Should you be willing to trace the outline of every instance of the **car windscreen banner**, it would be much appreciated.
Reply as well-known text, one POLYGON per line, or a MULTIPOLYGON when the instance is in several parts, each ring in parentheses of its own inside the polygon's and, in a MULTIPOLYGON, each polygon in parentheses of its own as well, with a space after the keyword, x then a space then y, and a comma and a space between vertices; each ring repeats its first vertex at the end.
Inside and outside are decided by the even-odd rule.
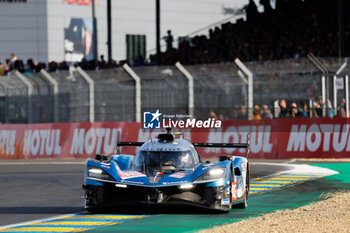
MULTIPOLYGON (((250 146, 251 152, 248 158, 265 159, 310 158, 339 158, 350 157, 350 122, 345 118, 305 118, 285 119, 278 119, 254 121, 243 120, 229 121, 223 121, 221 128, 201 130, 191 129, 173 129, 173 132, 180 131, 184 132, 184 138, 193 142, 232 143, 247 143, 247 135, 250 134, 250 146)), ((36 159, 51 158, 55 159, 66 158, 87 158, 92 157, 96 154, 115 154, 117 138, 120 134, 120 141, 145 141, 151 139, 156 140, 156 136, 162 130, 155 130, 143 129, 141 123, 129 122, 106 122, 84 123, 22 124, 0 124, 0 159, 36 159)), ((217 157, 221 155, 245 154, 245 149, 227 148, 198 148, 201 158, 217 157)), ((129 147, 123 147, 121 153, 130 154, 135 154, 137 148, 129 147)))

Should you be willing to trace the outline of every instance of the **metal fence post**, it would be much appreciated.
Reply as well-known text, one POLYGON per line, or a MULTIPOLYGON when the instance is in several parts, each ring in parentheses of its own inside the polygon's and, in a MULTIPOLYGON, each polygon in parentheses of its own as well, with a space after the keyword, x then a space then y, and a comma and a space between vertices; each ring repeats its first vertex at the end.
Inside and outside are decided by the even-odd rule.
POLYGON ((136 91, 135 95, 136 107, 136 122, 141 122, 141 80, 139 76, 133 71, 129 65, 125 64, 124 63, 123 67, 128 74, 134 79, 135 83, 135 87, 136 91))
POLYGON ((346 106, 346 116, 349 117, 349 88, 348 79, 348 75, 346 75, 345 78, 345 90, 346 106))
POLYGON ((278 112, 279 108, 279 100, 275 100, 274 103, 274 118, 278 118, 279 116, 279 110, 278 112))
POLYGON ((337 88, 336 83, 337 77, 335 74, 333 77, 333 100, 334 114, 336 117, 337 113, 337 88))
POLYGON ((33 90, 33 86, 29 80, 22 74, 18 71, 16 69, 15 73, 16 77, 17 77, 27 86, 28 90, 28 123, 32 123, 32 100, 33 90))
POLYGON ((188 72, 180 62, 176 62, 175 66, 176 66, 181 73, 187 78, 188 82, 188 90, 189 94, 188 99, 188 112, 191 117, 194 117, 194 79, 190 72, 188 72))
POLYGON ((95 101, 94 90, 94 81, 84 70, 79 67, 77 67, 77 71, 86 81, 89 85, 89 120, 90 122, 94 122, 95 120, 95 112, 94 105, 95 101))
POLYGON ((53 89, 54 107, 54 122, 58 122, 59 121, 58 108, 58 83, 46 70, 42 69, 40 70, 41 74, 53 85, 53 89))
POLYGON ((254 119, 253 118, 253 74, 237 57, 234 61, 241 71, 247 76, 248 80, 248 118, 250 120, 254 119))
POLYGON ((329 111, 327 101, 328 103, 329 95, 329 70, 327 65, 321 60, 317 58, 311 53, 310 52, 307 56, 307 57, 315 66, 318 69, 322 72, 321 84, 322 90, 322 113, 323 117, 325 117, 329 115, 329 112, 326 113, 326 111, 329 111))
POLYGON ((309 102, 309 117, 312 118, 313 117, 314 103, 314 102, 310 97, 309 102))
POLYGON ((326 77, 323 75, 321 79, 321 83, 322 97, 322 116, 325 117, 327 116, 326 111, 326 104, 327 106, 326 99, 326 77))
POLYGON ((347 65, 347 64, 345 61, 340 68, 336 71, 336 73, 333 78, 333 102, 335 117, 337 114, 337 88, 336 84, 337 76, 338 75, 344 70, 347 65))

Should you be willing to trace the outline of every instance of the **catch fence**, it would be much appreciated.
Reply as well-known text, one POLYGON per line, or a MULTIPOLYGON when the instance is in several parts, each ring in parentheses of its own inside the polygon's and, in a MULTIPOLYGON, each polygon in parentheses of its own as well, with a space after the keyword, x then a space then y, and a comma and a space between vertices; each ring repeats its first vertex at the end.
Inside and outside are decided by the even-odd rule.
MULTIPOLYGON (((190 114, 192 109, 194 117, 204 119, 215 115, 221 119, 240 119, 248 117, 248 98, 247 77, 239 73, 239 67, 233 62, 223 64, 210 64, 183 66, 186 72, 175 66, 153 66, 131 67, 134 76, 125 67, 103 70, 83 71, 79 69, 72 68, 68 71, 63 71, 48 73, 44 71, 36 73, 26 72, 22 74, 13 72, 6 76, 0 76, 0 122, 5 123, 35 123, 58 122, 78 122, 137 121, 137 115, 145 111, 154 111, 159 108, 162 113, 173 114, 190 114), (58 83, 58 91, 56 94, 54 84, 47 79, 48 74, 58 83), (135 76, 140 79, 140 90, 137 89, 135 76), (140 91, 140 105, 137 104, 137 92, 140 91), (190 79, 193 79, 193 88, 191 91, 190 79), (87 81, 86 75, 92 80, 92 84, 87 81), (193 106, 189 105, 192 97, 193 106)), ((337 85, 338 89, 333 88, 333 77, 344 61, 334 58, 326 58, 322 59, 329 69, 329 73, 324 74, 311 62, 305 58, 296 59, 245 63, 246 67, 253 73, 253 105, 268 105, 272 112, 276 111, 274 104, 275 100, 285 99, 288 103, 304 101, 312 108, 314 102, 321 101, 325 91, 322 85, 322 76, 329 76, 325 80, 329 82, 328 97, 332 103, 330 108, 334 108, 334 91, 338 93, 336 97, 338 104, 346 97, 344 90, 348 87, 342 78, 350 71, 348 66, 338 74, 337 85)))

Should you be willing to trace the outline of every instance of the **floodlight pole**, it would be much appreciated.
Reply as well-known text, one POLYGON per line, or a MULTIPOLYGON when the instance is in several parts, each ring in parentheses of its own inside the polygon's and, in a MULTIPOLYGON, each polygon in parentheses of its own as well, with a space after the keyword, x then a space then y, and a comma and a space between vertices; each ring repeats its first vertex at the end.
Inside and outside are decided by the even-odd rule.
POLYGON ((92 0, 92 12, 93 28, 93 57, 95 61, 98 60, 98 53, 97 36, 97 23, 95 11, 95 0, 92 0))
POLYGON ((161 65, 161 56, 160 39, 160 0, 156 0, 156 61, 157 65, 161 65))
POLYGON ((344 21, 344 0, 338 0, 338 21, 339 39, 339 48, 338 46, 339 52, 338 50, 339 59, 341 59, 345 54, 345 44, 344 42, 345 38, 344 21))
POLYGON ((112 60, 112 28, 112 21, 111 10, 112 6, 111 4, 111 0, 107 0, 107 34, 108 58, 108 60, 109 64, 112 60))

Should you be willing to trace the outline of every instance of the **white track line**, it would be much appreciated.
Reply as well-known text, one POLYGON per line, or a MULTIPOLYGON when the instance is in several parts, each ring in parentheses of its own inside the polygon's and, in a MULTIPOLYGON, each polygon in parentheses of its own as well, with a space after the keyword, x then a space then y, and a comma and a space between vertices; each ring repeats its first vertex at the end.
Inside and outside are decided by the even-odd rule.
POLYGON ((289 160, 283 163, 288 164, 295 162, 297 160, 295 159, 291 159, 289 160))
POLYGON ((61 215, 45 218, 38 219, 34 220, 28 221, 23 222, 9 225, 1 226, 0 225, 0 229, 4 229, 13 227, 17 227, 18 226, 30 224, 39 222, 51 220, 59 218, 68 217, 74 216, 76 214, 64 214, 66 215, 61 215))
POLYGON ((339 174, 339 172, 330 169, 314 166, 313 166, 306 164, 297 164, 281 163, 277 163, 259 162, 251 162, 251 164, 266 165, 284 166, 287 167, 293 167, 293 168, 288 170, 279 172, 270 175, 278 174, 293 173, 303 173, 318 174, 318 173, 326 175, 330 175, 339 174))

